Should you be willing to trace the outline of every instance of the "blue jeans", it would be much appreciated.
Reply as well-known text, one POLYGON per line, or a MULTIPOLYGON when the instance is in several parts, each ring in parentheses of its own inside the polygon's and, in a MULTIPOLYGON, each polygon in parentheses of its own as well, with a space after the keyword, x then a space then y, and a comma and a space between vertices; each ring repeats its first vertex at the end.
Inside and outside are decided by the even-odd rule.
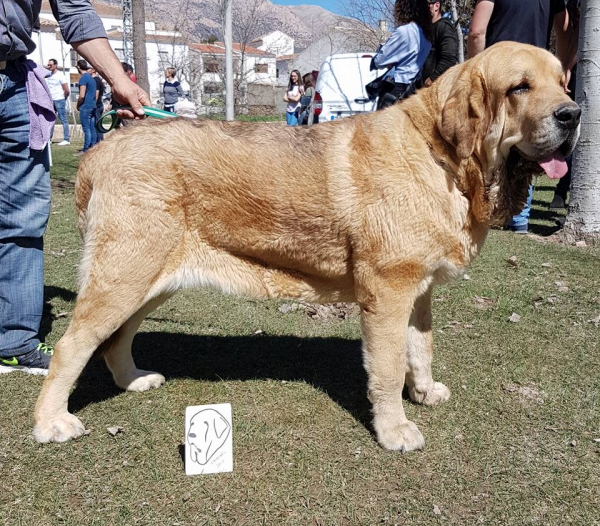
POLYGON ((299 126, 298 113, 297 111, 293 113, 289 112, 286 112, 286 121, 288 126, 299 126))
POLYGON ((509 227, 525 227, 528 225, 533 195, 534 186, 530 184, 528 196, 525 206, 522 211, 518 214, 514 216, 508 224, 509 227))
POLYGON ((83 152, 86 152, 87 150, 98 142, 96 127, 95 128, 96 120, 95 116, 96 112, 96 107, 94 103, 92 106, 82 105, 79 110, 80 114, 80 119, 84 136, 83 152))
MULTIPOLYGON (((102 116, 104 112, 103 110, 104 110, 103 106, 98 107, 98 105, 95 110, 95 117, 94 128, 97 123, 101 121, 102 116)), ((100 141, 104 140, 104 133, 99 132, 96 128, 96 132, 97 138, 96 143, 99 143, 100 141)))
MULTIPOLYGON (((63 128, 63 139, 69 142, 69 126, 67 118, 66 107, 66 102, 63 98, 62 100, 53 100, 54 109, 58 116, 62 124, 63 128)), ((54 126, 52 130, 52 136, 54 131, 54 126)))
POLYGON ((35 349, 39 342, 38 335, 43 309, 43 237, 50 212, 50 186, 48 152, 29 150, 29 116, 25 81, 26 75, 19 65, 10 62, 5 70, 0 70, 0 356, 7 357, 20 355, 35 349))

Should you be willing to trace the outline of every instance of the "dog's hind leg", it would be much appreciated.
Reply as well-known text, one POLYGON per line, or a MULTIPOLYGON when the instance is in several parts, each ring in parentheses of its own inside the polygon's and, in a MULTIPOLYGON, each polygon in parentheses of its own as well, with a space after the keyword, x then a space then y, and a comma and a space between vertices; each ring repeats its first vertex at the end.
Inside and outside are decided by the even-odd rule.
POLYGON ((96 349, 139 309, 144 298, 131 299, 124 306, 122 297, 116 298, 112 291, 91 292, 89 287, 78 297, 71 322, 65 334, 55 346, 48 375, 45 380, 35 408, 33 437, 39 442, 62 442, 82 435, 85 430, 81 422, 73 415, 69 413, 67 408, 69 395, 71 389, 96 349))
POLYGON ((97 236, 93 243, 87 238, 82 267, 82 283, 70 324, 65 334, 56 345, 48 373, 36 405, 34 417, 34 438, 40 442, 62 442, 83 434, 85 430, 80 420, 68 412, 68 397, 71 389, 95 350, 125 324, 124 334, 128 336, 133 325, 128 322, 145 307, 153 283, 161 273, 177 240, 172 232, 168 232, 165 243, 154 243, 156 238, 140 230, 145 227, 139 222, 127 224, 135 226, 126 231, 121 227, 121 236, 100 236, 99 229, 89 236, 97 236), (123 235, 128 235, 127 254, 123 253, 123 235))
POLYGON ((127 321, 123 325, 120 329, 113 334, 110 339, 103 344, 104 350, 103 355, 107 365, 111 371, 116 384, 123 389, 131 391, 144 391, 158 387, 164 383, 165 379, 161 374, 138 369, 133 360, 131 349, 134 337, 141 323, 148 314, 157 308, 169 298, 172 294, 164 294, 150 300, 127 321))
POLYGON ((414 305, 409 322, 407 337, 407 367, 406 382, 408 386, 410 399, 415 402, 426 405, 434 405, 445 402, 450 398, 450 391, 443 383, 433 381, 432 374, 433 343, 432 330, 431 299, 431 286, 427 291, 416 299, 414 305))

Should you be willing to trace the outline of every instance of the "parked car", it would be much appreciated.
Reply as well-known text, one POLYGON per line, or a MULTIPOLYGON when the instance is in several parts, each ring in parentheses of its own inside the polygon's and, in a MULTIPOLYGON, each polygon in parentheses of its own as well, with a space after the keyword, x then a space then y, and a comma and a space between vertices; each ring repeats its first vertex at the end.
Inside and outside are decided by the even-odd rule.
POLYGON ((332 55, 326 58, 320 68, 315 88, 315 97, 312 109, 314 116, 314 122, 322 122, 350 116, 361 113, 375 111, 377 100, 369 100, 364 86, 385 72, 385 70, 369 70, 373 53, 349 53, 332 55))

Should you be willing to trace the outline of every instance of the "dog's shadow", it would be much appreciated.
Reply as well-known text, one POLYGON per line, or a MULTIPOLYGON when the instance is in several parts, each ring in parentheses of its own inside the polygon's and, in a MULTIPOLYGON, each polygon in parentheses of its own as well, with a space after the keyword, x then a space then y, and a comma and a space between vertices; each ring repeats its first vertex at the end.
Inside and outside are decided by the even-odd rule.
MULTIPOLYGON (((164 333, 138 333, 133 344, 133 354, 138 368, 159 372, 168 379, 179 378, 192 378, 204 381, 245 380, 262 379, 296 381, 303 381, 321 390, 370 430, 370 405, 367 398, 367 378, 362 363, 360 341, 337 338, 304 338, 289 336, 273 336, 263 335, 236 337, 219 337, 164 333)), ((115 384, 103 360, 93 360, 85 370, 70 398, 69 410, 75 413, 88 405, 112 398, 123 392, 115 384)))

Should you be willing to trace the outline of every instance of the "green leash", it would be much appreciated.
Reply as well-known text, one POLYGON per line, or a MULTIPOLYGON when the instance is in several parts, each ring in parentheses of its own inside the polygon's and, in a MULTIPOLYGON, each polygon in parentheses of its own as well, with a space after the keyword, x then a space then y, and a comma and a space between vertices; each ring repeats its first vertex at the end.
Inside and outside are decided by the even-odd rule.
MULTIPOLYGON (((117 127, 121 120, 117 115, 117 110, 126 109, 131 109, 131 106, 120 106, 102 115, 101 119, 96 124, 96 128, 99 133, 106 133, 117 127), (108 122, 106 122, 108 118, 108 122)), ((143 106, 144 112, 146 116, 163 119, 168 118, 178 117, 178 115, 174 113, 146 106, 143 106)))

